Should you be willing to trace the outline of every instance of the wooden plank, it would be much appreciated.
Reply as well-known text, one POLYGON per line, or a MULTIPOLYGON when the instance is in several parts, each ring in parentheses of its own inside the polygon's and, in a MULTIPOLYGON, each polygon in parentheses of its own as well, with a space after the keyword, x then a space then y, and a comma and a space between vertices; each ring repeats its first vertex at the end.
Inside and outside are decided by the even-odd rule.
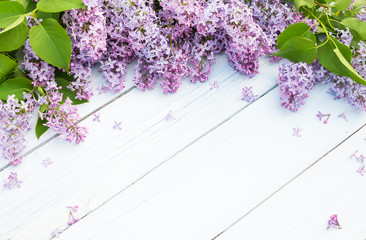
MULTIPOLYGON (((134 85, 132 81, 127 81, 124 90, 117 94, 109 93, 102 94, 98 94, 97 88, 102 86, 105 81, 102 76, 102 73, 98 71, 98 66, 92 70, 94 95, 89 102, 78 106, 81 118, 85 118, 87 116, 92 112, 117 99, 127 93, 134 85)), ((27 144, 24 154, 41 145, 44 144, 52 139, 56 136, 56 132, 49 130, 38 140, 35 134, 34 127, 36 124, 38 116, 37 114, 33 114, 33 116, 31 120, 32 128, 30 131, 28 131, 25 137, 27 144)), ((126 79, 132 79, 135 63, 128 65, 126 79)), ((0 153, 0 170, 9 166, 7 162, 3 158, 0 153)))
MULTIPOLYGON (((331 96, 325 93, 327 86, 318 86, 314 90, 305 107, 298 113, 292 113, 280 107, 277 88, 263 97, 259 101, 240 112, 220 127, 181 152, 130 188, 126 189, 64 233, 65 239, 85 238, 90 239, 150 239, 212 239, 228 226, 244 215, 302 171, 312 164, 364 124, 366 120, 366 113, 357 112, 343 102, 333 101, 331 96), (319 110, 332 114, 328 124, 322 124, 315 116, 319 110), (298 126, 303 129, 303 136, 299 138, 292 135, 292 128, 298 126), (350 123, 336 116, 346 110, 350 123)), ((261 230, 271 236, 266 225, 260 224, 254 232, 261 230)), ((326 178, 327 184, 332 184, 332 178, 326 178)), ((282 216, 278 215, 272 217, 274 222, 282 216)), ((251 235, 239 239, 253 239, 251 235)), ((288 239, 299 239, 294 237, 288 239)))
POLYGON ((355 171, 359 168, 360 163, 355 160, 350 159, 350 155, 358 149, 360 154, 366 155, 366 142, 364 139, 366 135, 366 126, 361 130, 323 158, 308 170, 289 184, 283 189, 257 208, 251 213, 216 239, 222 240, 249 239, 282 239, 286 240, 295 239, 327 239, 336 240, 347 239, 364 240, 366 236, 366 210, 365 206, 366 198, 366 177, 363 177, 355 171), (327 230, 327 221, 332 214, 338 214, 338 218, 341 225, 342 229, 333 229, 327 230))
MULTIPOLYGON (((87 215, 94 209, 104 203, 124 189, 132 185, 141 178, 175 154, 191 144, 203 135, 220 125, 230 117, 249 104, 240 100, 241 87, 252 85, 255 92, 259 95, 264 94, 275 85, 275 79, 278 65, 269 62, 261 63, 263 67, 260 75, 249 80, 238 74, 229 67, 225 56, 222 56, 216 66, 214 76, 210 81, 219 81, 219 89, 210 90, 210 83, 198 84, 192 84, 186 83, 178 93, 171 95, 165 95, 160 91, 153 91, 144 93, 135 90, 100 111, 100 123, 93 122, 91 117, 84 121, 89 128, 90 133, 86 142, 78 146, 66 144, 62 139, 56 139, 28 156, 17 170, 20 179, 24 181, 22 188, 9 191, 3 191, 0 197, 2 204, 0 208, 0 238, 22 239, 26 238, 47 239, 56 227, 65 228, 68 214, 65 206, 77 204, 80 206, 79 217, 87 215), (40 164, 45 157, 49 157, 55 162, 46 169, 40 164), (112 128, 114 121, 121 121, 122 132, 112 128), (176 120, 165 120, 166 116, 171 109, 176 120)), ((8 169, 0 173, 0 179, 6 177, 12 169, 8 169)))

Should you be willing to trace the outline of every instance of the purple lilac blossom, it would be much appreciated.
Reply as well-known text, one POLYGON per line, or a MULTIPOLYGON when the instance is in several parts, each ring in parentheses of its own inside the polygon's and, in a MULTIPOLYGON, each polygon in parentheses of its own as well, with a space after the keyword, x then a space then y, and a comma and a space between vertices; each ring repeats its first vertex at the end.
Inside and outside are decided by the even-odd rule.
POLYGON ((20 184, 24 183, 18 179, 18 176, 16 172, 11 172, 10 175, 9 175, 7 180, 4 180, 4 187, 9 188, 7 189, 12 189, 16 187, 19 188, 20 188, 20 184))
POLYGON ((333 214, 335 215, 331 215, 329 221, 328 219, 328 224, 327 229, 334 228, 341 229, 341 227, 338 220, 337 215, 338 214, 333 214))
POLYGON ((19 101, 14 95, 9 96, 5 103, 0 100, 0 145, 2 149, 2 153, 4 157, 10 164, 14 165, 18 165, 21 161, 23 157, 23 152, 26 146, 25 133, 30 129, 31 125, 30 121, 31 117, 31 114, 34 110, 37 104, 30 94, 24 94, 24 100, 19 101))
POLYGON ((242 100, 250 103, 255 101, 257 99, 258 95, 255 95, 253 91, 252 90, 253 87, 251 85, 250 87, 246 87, 242 88, 242 100))
POLYGON ((297 111, 300 106, 305 104, 305 99, 307 98, 310 91, 313 87, 315 83, 316 79, 313 70, 312 66, 305 63, 294 63, 288 60, 284 60, 283 64, 279 67, 279 74, 278 83, 280 87, 280 93, 281 105, 287 108, 291 111, 297 111))

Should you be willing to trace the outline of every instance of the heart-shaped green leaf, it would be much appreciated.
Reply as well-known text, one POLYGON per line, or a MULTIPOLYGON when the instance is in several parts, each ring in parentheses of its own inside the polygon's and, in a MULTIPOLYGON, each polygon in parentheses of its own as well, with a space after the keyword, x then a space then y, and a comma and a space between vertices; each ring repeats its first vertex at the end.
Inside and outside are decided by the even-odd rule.
POLYGON ((33 86, 30 80, 25 78, 14 78, 6 80, 0 84, 0 99, 5 100, 7 99, 9 95, 13 95, 14 94, 18 100, 22 100, 23 98, 23 92, 28 92, 32 90, 33 86))
POLYGON ((314 1, 312 0, 295 0, 293 1, 296 8, 297 10, 301 9, 299 8, 303 6, 310 8, 312 8, 314 5, 314 1))
POLYGON ((37 139, 39 139, 49 128, 50 127, 43 125, 48 122, 46 121, 48 120, 44 119, 42 120, 39 116, 36 124, 35 131, 37 139))
POLYGON ((28 36, 28 29, 25 19, 21 24, 10 30, 5 33, 0 33, 0 51, 12 51, 17 49, 21 47, 26 40, 28 36))
POLYGON ((310 31, 310 29, 308 25, 302 22, 298 23, 296 23, 289 26, 278 36, 277 41, 277 48, 280 49, 283 45, 285 42, 294 37, 303 37, 307 38, 311 40, 315 43, 316 42, 316 38, 314 34, 310 31))
POLYGON ((303 37, 294 37, 285 42, 283 46, 281 47, 280 51, 274 54, 274 55, 282 58, 286 58, 294 62, 305 62, 310 64, 311 63, 316 59, 316 48, 315 43, 311 40, 307 38, 303 37))
POLYGON ((1 80, 7 75, 15 70, 17 66, 17 64, 16 62, 12 60, 8 57, 3 54, 0 54, 0 80, 1 80))
POLYGON ((71 59, 71 41, 66 31, 60 25, 54 18, 49 18, 45 20, 39 25, 33 26, 30 30, 29 34, 29 38, 31 46, 34 51, 40 58, 49 63, 55 66, 63 69, 69 72, 69 66, 71 59))
POLYGON ((358 21, 358 19, 350 17, 342 20, 342 24, 350 29, 350 30, 354 37, 360 40, 366 40, 366 22, 362 21, 358 21))
POLYGON ((68 10, 81 8, 85 8, 85 7, 84 3, 80 0, 41 0, 37 3, 37 7, 40 11, 45 12, 60 12, 68 10))
MULTIPOLYGON (((0 2, 0 28, 5 28, 12 24, 13 22, 17 21, 18 18, 23 17, 24 19, 24 10, 25 12, 23 5, 17 2, 13 1, 6 1, 4 2, 0 2)), ((19 21, 22 22, 23 20, 19 21)))
POLYGON ((318 50, 318 59, 321 64, 327 69, 332 72, 342 76, 350 77, 352 79, 356 82, 361 84, 366 85, 366 81, 356 72, 350 63, 352 56, 351 50, 345 45, 341 43, 332 36, 331 39, 327 41, 324 45, 320 46, 318 50))

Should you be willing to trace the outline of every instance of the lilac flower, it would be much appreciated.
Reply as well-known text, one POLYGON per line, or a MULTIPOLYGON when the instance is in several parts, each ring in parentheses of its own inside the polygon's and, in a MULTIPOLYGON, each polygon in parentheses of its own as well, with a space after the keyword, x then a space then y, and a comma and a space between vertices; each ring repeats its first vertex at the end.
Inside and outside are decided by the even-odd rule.
POLYGON ((319 110, 318 113, 316 116, 319 120, 320 121, 322 121, 323 117, 326 117, 324 121, 323 120, 324 124, 328 123, 329 119, 331 114, 322 114, 319 110))
POLYGON ((302 129, 301 130, 298 126, 297 128, 293 128, 293 135, 299 137, 303 136, 302 135, 301 133, 302 129))
POLYGON ((65 207, 69 209, 73 212, 77 212, 78 208, 78 205, 74 205, 76 206, 67 206, 65 207))
POLYGON ((42 165, 43 163, 44 167, 48 167, 48 165, 50 165, 54 162, 52 161, 51 161, 49 157, 43 160, 42 161, 42 165))
POLYGON ((252 86, 248 87, 246 87, 242 88, 242 96, 243 94, 242 99, 244 101, 246 101, 250 103, 250 102, 254 102, 257 99, 258 95, 255 95, 252 90, 252 86))
POLYGON ((341 114, 337 116, 340 117, 341 117, 345 119, 345 121, 349 122, 348 121, 347 117, 346 119, 345 111, 341 114))
POLYGON ((212 82, 214 83, 211 82, 209 83, 211 87, 210 86, 210 90, 213 90, 215 88, 219 88, 218 82, 216 81, 212 82))
POLYGON ((366 172, 366 170, 365 165, 362 165, 359 167, 360 168, 355 171, 361 174, 361 177, 362 175, 363 177, 366 172))
POLYGON ((2 154, 9 163, 13 165, 18 165, 21 161, 23 157, 23 152, 26 146, 25 137, 26 132, 30 129, 31 123, 30 124, 31 114, 35 108, 39 104, 28 94, 24 94, 24 100, 19 100, 15 98, 15 95, 8 96, 7 102, 0 101, 0 146, 2 149, 2 154))
POLYGON ((56 229, 52 231, 51 236, 52 237, 59 238, 59 236, 63 231, 58 228, 56 228, 56 229))
POLYGON ((69 142, 75 141, 77 144, 81 142, 85 139, 87 132, 86 127, 82 127, 78 125, 79 120, 80 122, 80 117, 77 111, 77 107, 72 105, 71 104, 71 100, 67 97, 63 104, 62 101, 62 95, 57 91, 50 91, 47 95, 48 108, 42 116, 41 118, 44 118, 48 121, 45 125, 57 132, 64 138, 69 142))
POLYGON ((341 229, 341 227, 338 220, 337 215, 338 214, 333 214, 335 215, 331 215, 329 221, 328 219, 328 224, 327 229, 334 228, 341 229))
POLYGON ((17 173, 15 172, 11 172, 9 176, 8 177, 7 182, 5 179, 4 182, 4 187, 7 187, 8 189, 12 189, 16 187, 20 188, 20 184, 24 183, 23 182, 19 180, 18 179, 17 173))
POLYGON ((70 225, 70 226, 76 223, 79 219, 75 218, 70 210, 69 214, 68 225, 70 225))
POLYGON ((280 93, 281 105, 287 108, 291 111, 297 111, 300 106, 305 104, 305 100, 308 96, 308 94, 313 87, 317 79, 314 76, 313 67, 305 63, 294 63, 288 60, 285 60, 279 69, 279 74, 278 83, 280 87, 280 93))
POLYGON ((118 130, 122 130, 120 126, 121 124, 121 122, 119 122, 115 121, 114 124, 113 129, 118 130))
POLYGON ((353 158, 358 159, 358 158, 357 154, 359 150, 357 150, 353 153, 352 154, 349 158, 352 159, 353 158))
POLYGON ((101 114, 94 114, 93 117, 94 115, 93 121, 100 122, 100 117, 99 119, 100 115, 101 114))
POLYGON ((172 115, 172 111, 169 111, 169 112, 165 118, 166 121, 172 120, 176 120, 177 119, 173 116, 172 115))

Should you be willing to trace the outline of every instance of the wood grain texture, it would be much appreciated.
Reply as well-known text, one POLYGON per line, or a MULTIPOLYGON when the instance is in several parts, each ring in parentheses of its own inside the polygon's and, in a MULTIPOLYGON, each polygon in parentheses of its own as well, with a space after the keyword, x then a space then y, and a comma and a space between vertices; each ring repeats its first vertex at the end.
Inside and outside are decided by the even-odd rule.
POLYGON ((365 205, 366 201, 366 176, 362 176, 356 172, 360 165, 357 161, 350 159, 350 155, 358 149, 360 154, 366 155, 366 127, 364 127, 353 136, 323 158, 316 164, 255 210, 219 237, 218 240, 255 239, 281 239, 285 240, 296 239, 302 240, 313 239, 320 239, 339 240, 343 239, 364 240, 366 237, 366 209, 365 205), (333 229, 327 230, 327 221, 332 214, 338 214, 338 218, 343 229, 333 229))
MULTIPOLYGON (((101 123, 93 122, 91 116, 84 121, 90 132, 86 142, 77 146, 68 144, 64 140, 57 138, 29 155, 16 170, 20 178, 24 183, 21 188, 10 191, 2 191, 0 195, 0 225, 0 238, 23 239, 49 239, 51 231, 57 227, 66 228, 68 212, 65 206, 78 204, 81 208, 76 217, 85 217, 81 222, 88 218, 88 214, 127 188, 133 187, 139 180, 176 154, 194 143, 198 139, 219 126, 250 104, 240 100, 241 87, 252 85, 256 94, 263 95, 275 86, 275 80, 278 65, 262 61, 262 69, 261 74, 249 80, 238 74, 229 67, 225 56, 220 56, 214 70, 211 81, 219 81, 220 88, 211 90, 209 83, 193 85, 186 82, 175 95, 165 95, 156 90, 144 93, 135 89, 116 101, 110 104, 99 111, 101 123), (41 165, 41 161, 48 156, 55 162, 46 169, 41 165), (121 121, 122 132, 112 129, 114 121, 121 121), (171 110, 176 120, 165 120, 166 115, 171 110)), ((5 179, 9 173, 16 169, 10 168, 0 172, 0 178, 5 179)))
MULTIPOLYGON (((89 102, 78 106, 80 117, 84 118, 94 111, 106 104, 118 98, 123 95, 130 90, 133 86, 132 78, 135 64, 130 64, 127 69, 126 79, 130 79, 125 83, 125 89, 120 92, 121 93, 115 94, 111 93, 99 94, 97 89, 101 87, 105 81, 102 76, 102 73, 98 71, 98 67, 93 68, 92 73, 92 84, 94 91, 94 95, 89 102)), ((55 132, 49 129, 45 134, 41 136, 39 140, 37 139, 34 128, 37 122, 38 116, 37 114, 33 114, 31 121, 32 129, 28 131, 25 137, 27 145, 26 146, 25 153, 26 153, 43 144, 44 144, 56 136, 55 132)), ((0 154, 0 170, 9 165, 0 154)))
MULTIPOLYGON (((280 107, 277 88, 267 94, 255 103, 242 110, 222 125, 182 151, 150 174, 119 194, 74 226, 63 233, 61 239, 191 239, 212 239, 239 219, 244 218, 252 211, 259 207, 261 203, 307 168, 311 166, 366 123, 366 114, 355 111, 344 102, 332 101, 332 96, 325 94, 327 86, 317 86, 305 105, 298 113, 292 113, 280 107), (324 124, 315 117, 318 110, 332 114, 328 124, 324 124), (303 129, 303 136, 299 138, 292 135, 292 128, 298 126, 303 129), (346 110, 350 123, 336 116, 346 110)), ((292 229, 292 225, 280 224, 281 213, 273 209, 267 209, 257 220, 256 228, 248 235, 224 239, 281 239, 273 236, 266 226, 273 224, 284 233, 289 233, 292 229), (271 220, 263 224, 263 217, 271 220)), ((286 201, 283 208, 289 205, 288 215, 300 213, 302 200, 294 190, 290 197, 295 198, 298 202, 286 201)), ((338 188, 332 181, 336 176, 323 178, 324 185, 332 185, 330 192, 337 194, 344 187, 338 188)), ((336 210, 326 211, 321 228, 326 226, 327 217, 336 210)), ((353 152, 353 147, 348 146, 339 151, 353 152)), ((303 199, 316 198, 316 191, 303 199)), ((322 178, 322 172, 317 177, 312 178, 315 183, 322 178)), ((323 169, 325 175, 330 172, 331 165, 323 169)), ((299 239, 297 233, 286 239, 299 239)), ((320 205, 313 209, 320 210, 324 205, 320 205)), ((355 179, 359 178, 352 169, 355 179)), ((308 231, 306 223, 303 230, 308 231)), ((361 203, 357 202, 357 206, 361 208, 361 203)), ((318 191, 326 191, 322 187, 318 191)))

